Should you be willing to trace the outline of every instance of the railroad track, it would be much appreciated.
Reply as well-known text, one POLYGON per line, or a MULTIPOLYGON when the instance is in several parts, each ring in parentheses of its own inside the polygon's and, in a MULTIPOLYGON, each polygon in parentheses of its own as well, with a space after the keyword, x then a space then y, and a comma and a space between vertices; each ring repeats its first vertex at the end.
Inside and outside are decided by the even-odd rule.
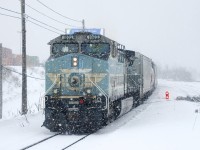
POLYGON ((53 135, 43 139, 39 141, 25 147, 19 150, 25 150, 35 146, 50 139, 56 136, 60 135, 60 133, 53 135))
MULTIPOLYGON (((59 135, 61 135, 61 133, 57 133, 57 134, 50 136, 41 140, 29 145, 25 147, 20 149, 21 150, 25 150, 33 148, 36 146, 37 146, 53 138, 59 135)), ((61 147, 61 150, 65 150, 74 145, 81 141, 90 135, 94 133, 90 133, 90 134, 85 135, 77 140, 76 140, 68 145, 63 147, 62 149, 61 147)))
POLYGON ((60 150, 65 150, 70 147, 76 144, 81 141, 93 133, 89 133, 91 134, 88 134, 76 141, 67 146, 60 150))
MULTIPOLYGON (((25 150, 30 149, 36 147, 41 144, 48 141, 49 140, 54 138, 60 135, 61 135, 61 133, 57 133, 57 134, 50 136, 39 141, 25 147, 19 150, 25 150)), ((64 145, 63 143, 62 146, 63 144, 63 148, 59 148, 57 149, 64 150, 65 150, 71 147, 79 142, 83 140, 92 134, 93 134, 97 131, 90 133, 81 137, 76 140, 75 140, 69 144, 65 146, 64 145)), ((56 141, 57 145, 59 142, 59 138, 57 142, 56 141)), ((122 117, 120 117, 115 120, 118 120, 120 118, 122 117)), ((159 100, 158 102, 160 102, 159 100)), ((66 140, 65 138, 64 140, 66 140)), ((65 143, 66 145, 66 142, 65 143)))

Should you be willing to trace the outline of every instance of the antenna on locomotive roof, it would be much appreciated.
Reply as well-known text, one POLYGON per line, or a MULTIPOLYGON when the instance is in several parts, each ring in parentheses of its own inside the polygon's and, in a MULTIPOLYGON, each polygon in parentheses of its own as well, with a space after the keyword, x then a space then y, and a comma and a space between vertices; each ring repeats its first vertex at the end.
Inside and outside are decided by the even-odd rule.
POLYGON ((82 20, 83 32, 85 32, 85 20, 84 19, 82 20))

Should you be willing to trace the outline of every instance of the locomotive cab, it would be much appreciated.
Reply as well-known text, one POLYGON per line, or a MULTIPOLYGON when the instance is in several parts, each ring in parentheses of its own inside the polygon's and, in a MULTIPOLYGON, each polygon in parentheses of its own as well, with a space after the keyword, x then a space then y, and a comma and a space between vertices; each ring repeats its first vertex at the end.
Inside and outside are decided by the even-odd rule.
POLYGON ((76 53, 88 55, 94 57, 105 60, 107 60, 110 54, 110 41, 108 40, 106 40, 106 38, 100 35, 95 35, 88 32, 80 32, 72 35, 63 35, 58 37, 50 42, 49 43, 51 46, 51 57, 55 58, 59 57, 73 53, 76 53))

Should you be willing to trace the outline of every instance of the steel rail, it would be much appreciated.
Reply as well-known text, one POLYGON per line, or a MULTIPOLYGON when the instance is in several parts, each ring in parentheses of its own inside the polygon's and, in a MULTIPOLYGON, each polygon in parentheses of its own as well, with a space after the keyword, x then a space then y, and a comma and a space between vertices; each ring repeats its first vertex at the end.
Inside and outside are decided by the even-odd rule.
POLYGON ((62 133, 57 133, 57 134, 50 136, 37 142, 27 146, 19 150, 25 150, 37 145, 52 138, 61 134, 62 133))
POLYGON ((91 134, 88 134, 76 141, 65 147, 60 150, 63 150, 68 149, 70 147, 76 144, 84 139, 90 135, 94 133, 89 133, 91 134))

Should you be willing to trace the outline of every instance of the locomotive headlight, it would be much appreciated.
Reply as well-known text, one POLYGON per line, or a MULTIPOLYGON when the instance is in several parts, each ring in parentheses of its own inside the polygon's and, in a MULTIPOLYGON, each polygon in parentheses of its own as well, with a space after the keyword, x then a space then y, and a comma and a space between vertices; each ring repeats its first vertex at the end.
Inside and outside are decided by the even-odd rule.
POLYGON ((73 59, 74 62, 77 62, 77 58, 75 56, 73 59))
POLYGON ((72 66, 75 67, 78 65, 78 58, 77 57, 73 57, 72 60, 72 66))
POLYGON ((73 62, 73 66, 76 67, 77 66, 77 62, 73 62))

